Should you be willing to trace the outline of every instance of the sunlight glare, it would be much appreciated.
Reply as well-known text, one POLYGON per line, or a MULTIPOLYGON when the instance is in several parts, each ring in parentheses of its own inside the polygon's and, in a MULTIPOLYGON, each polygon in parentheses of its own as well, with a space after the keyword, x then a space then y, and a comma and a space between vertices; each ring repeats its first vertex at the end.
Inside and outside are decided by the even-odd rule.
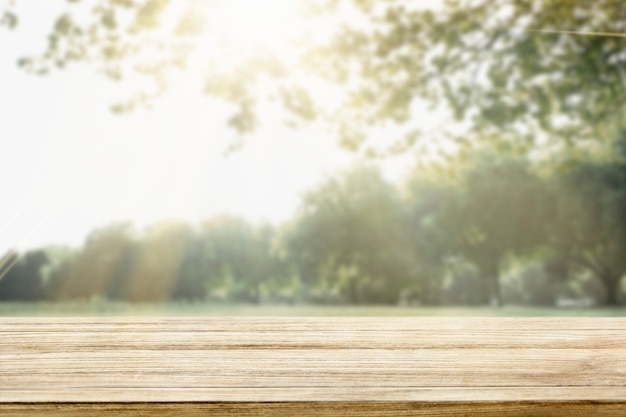
POLYGON ((273 49, 281 49, 287 41, 292 39, 296 34, 299 28, 299 17, 298 8, 299 0, 268 0, 264 1, 254 0, 226 0, 221 6, 219 15, 221 32, 232 46, 246 52, 250 49, 266 48, 273 49))

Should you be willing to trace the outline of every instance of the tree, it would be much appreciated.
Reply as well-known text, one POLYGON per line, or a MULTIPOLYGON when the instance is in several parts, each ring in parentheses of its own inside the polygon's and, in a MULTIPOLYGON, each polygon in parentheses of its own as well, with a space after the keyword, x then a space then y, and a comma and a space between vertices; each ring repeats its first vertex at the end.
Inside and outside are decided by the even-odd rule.
POLYGON ((299 263, 302 282, 310 286, 326 286, 336 289, 349 303, 358 304, 370 303, 387 304, 397 303, 402 290, 412 285, 417 286, 417 282, 413 282, 416 267, 413 261, 410 237, 408 233, 408 217, 396 191, 385 181, 377 170, 369 167, 357 167, 338 178, 326 180, 306 196, 287 243, 291 256, 299 263))
POLYGON ((204 247, 201 241, 195 233, 188 243, 180 265, 180 274, 175 284, 172 296, 173 300, 184 300, 193 301, 202 300, 206 298, 209 281, 210 268, 209 261, 205 258, 204 247))
POLYGON ((240 218, 228 216, 219 216, 203 224, 201 234, 207 258, 211 265, 211 270, 222 282, 230 280, 231 290, 231 295, 240 301, 245 301, 260 304, 262 299, 263 287, 274 280, 279 279, 278 259, 274 255, 272 246, 273 236, 273 230, 269 227, 254 228, 247 222, 240 218))
MULTIPOLYGON (((0 280, 0 301, 38 301, 42 300, 45 294, 43 280, 41 274, 42 267, 48 263, 48 258, 43 250, 34 250, 28 252, 10 269, 4 275, 0 280)), ((13 252, 12 257, 18 256, 13 252)))
POLYGON ((454 255, 452 247, 455 241, 456 229, 449 229, 450 223, 446 221, 457 191, 456 187, 440 175, 430 171, 420 169, 409 177, 407 188, 410 223, 409 228, 414 256, 418 263, 421 302, 428 304, 437 304, 441 302, 442 288, 449 258, 454 255))
POLYGON ((170 301, 176 293, 180 281, 184 263, 193 241, 193 229, 185 223, 174 221, 162 221, 148 229, 135 253, 129 273, 119 294, 121 299, 138 302, 170 301))
POLYGON ((54 267, 50 273, 50 281, 48 285, 48 295, 53 299, 59 300, 70 299, 89 299, 96 296, 115 296, 122 281, 126 279, 125 266, 132 254, 133 242, 131 226, 127 223, 117 223, 95 230, 88 236, 82 249, 72 256, 64 260, 61 264, 54 267))
POLYGON ((624 123, 625 54, 623 37, 626 8, 620 1, 604 0, 586 4, 575 1, 517 0, 495 2, 486 0, 472 1, 449 0, 438 10, 411 9, 405 1, 389 1, 383 11, 376 13, 375 1, 360 1, 361 8, 374 29, 370 34, 356 28, 341 34, 336 47, 329 50, 324 63, 337 68, 355 68, 362 80, 355 92, 364 102, 361 114, 373 114, 375 122, 380 114, 408 116, 415 97, 422 97, 434 103, 443 101, 458 121, 469 122, 471 137, 465 132, 456 139, 470 140, 491 138, 523 150, 541 137, 538 133, 548 134, 555 142, 568 143, 577 140, 616 140, 615 128, 624 123), (348 41, 355 45, 346 49, 348 41), (593 36, 590 32, 605 32, 593 36))
POLYGON ((620 304, 621 283, 626 273, 626 145, 626 140, 622 139, 615 148, 621 159, 607 164, 591 163, 580 163, 568 172, 563 173, 554 180, 552 186, 552 209, 549 221, 550 228, 549 241, 552 248, 552 257, 548 270, 563 279, 575 269, 591 271, 602 283, 606 293, 606 305, 616 305, 620 304))
POLYGON ((19 259, 19 255, 15 250, 11 249, 4 254, 0 260, 0 281, 15 264, 19 259))
MULTIPOLYGON (((383 148, 390 151, 405 151, 416 145, 420 126, 413 118, 415 104, 424 100, 434 106, 444 104, 454 118, 469 128, 462 132, 446 132, 462 143, 488 139, 524 152, 547 136, 552 143, 567 144, 616 140, 615 129, 625 124, 624 86, 626 82, 624 43, 625 6, 618 0, 600 0, 592 2, 535 0, 475 1, 447 0, 439 8, 399 0, 334 0, 304 2, 314 31, 331 31, 331 35, 321 42, 314 36, 294 38, 293 54, 281 54, 271 48, 249 48, 254 52, 238 55, 232 44, 207 43, 219 39, 214 30, 220 5, 205 6, 199 1, 182 4, 168 0, 101 0, 89 3, 73 0, 54 22, 46 50, 40 56, 22 58, 19 65, 37 74, 78 62, 88 62, 110 78, 120 79, 134 72, 155 81, 155 91, 139 94, 139 100, 117 107, 123 110, 163 90, 172 73, 198 60, 202 61, 205 92, 237 105, 229 123, 243 133, 254 129, 258 122, 258 108, 264 97, 275 96, 298 121, 327 121, 346 147, 358 148, 365 143, 371 127, 402 125, 406 134, 401 141, 383 148), (329 107, 327 98, 320 99, 319 86, 331 86, 337 94, 337 105, 329 107), (351 9, 353 18, 341 18, 344 9, 351 9)), ((18 27, 18 13, 8 7, 1 22, 10 28, 18 27)))
POLYGON ((547 198, 542 181, 532 173, 528 164, 525 160, 504 159, 496 160, 493 155, 485 154, 473 161, 462 175, 458 190, 443 215, 441 221, 450 232, 452 241, 449 246, 451 253, 463 256, 475 264, 481 276, 487 283, 488 292, 484 294, 484 301, 502 305, 500 282, 503 265, 508 256, 528 254, 545 240, 545 205, 547 198))

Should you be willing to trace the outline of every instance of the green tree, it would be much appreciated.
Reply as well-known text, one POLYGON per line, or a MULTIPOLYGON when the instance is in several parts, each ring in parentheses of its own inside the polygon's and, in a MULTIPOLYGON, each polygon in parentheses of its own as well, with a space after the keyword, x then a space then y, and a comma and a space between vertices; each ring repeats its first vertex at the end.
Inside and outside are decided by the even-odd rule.
POLYGON ((617 154, 621 154, 621 160, 604 164, 594 163, 580 163, 574 168, 557 176, 552 183, 552 208, 549 220, 550 230, 549 241, 552 257, 548 266, 548 271, 561 280, 567 279, 577 268, 589 271, 602 282, 606 293, 606 305, 619 305, 622 290, 621 284, 626 273, 626 149, 622 140, 616 147, 617 154))
POLYGON ((462 141, 493 139, 522 150, 532 146, 542 133, 560 144, 581 140, 616 140, 615 128, 624 123, 624 92, 626 55, 623 55, 626 8, 621 1, 603 0, 594 2, 534 0, 472 1, 448 0, 442 7, 432 10, 414 7, 402 0, 384 2, 386 7, 378 7, 377 1, 356 1, 369 23, 370 32, 359 27, 343 29, 320 60, 330 72, 350 70, 357 78, 353 94, 359 98, 359 114, 373 115, 371 122, 378 123, 383 115, 402 120, 410 116, 414 100, 419 97, 434 103, 444 103, 456 119, 470 125, 470 137, 466 131, 456 138, 462 141))
POLYGON ((421 302, 425 304, 437 304, 444 301, 441 299, 444 279, 450 259, 454 254, 452 248, 457 230, 449 228, 450 222, 445 221, 449 217, 448 212, 452 207, 452 203, 458 190, 449 180, 440 175, 428 170, 419 169, 409 177, 407 185, 407 203, 410 215, 410 225, 408 230, 411 234, 411 246, 418 264, 421 302))
POLYGON ((443 214, 442 220, 447 230, 456 231, 450 234, 452 241, 449 246, 451 251, 466 258, 475 264, 481 277, 486 281, 488 290, 484 295, 484 301, 502 305, 500 281, 504 264, 509 256, 528 254, 537 248, 545 239, 545 205, 547 194, 541 180, 530 171, 529 164, 523 160, 503 159, 495 159, 493 155, 485 154, 473 161, 462 175, 457 192, 443 214))
POLYGON ((231 295, 236 299, 257 304, 261 303, 264 287, 275 280, 280 278, 280 271, 278 267, 278 260, 274 253, 273 246, 274 233, 271 227, 265 227, 253 228, 245 219, 229 216, 219 216, 203 224, 201 232, 205 252, 211 265, 211 270, 218 276, 213 280, 214 284, 220 281, 230 284, 231 295))
POLYGON ((327 180, 305 196, 300 212, 287 244, 292 257, 299 263, 303 281, 310 286, 328 286, 336 289, 348 302, 356 304, 368 303, 391 304, 398 302, 401 291, 417 283, 413 281, 416 267, 413 261, 410 239, 407 226, 408 216, 395 189, 383 179, 377 170, 367 167, 358 167, 337 178, 327 180))
MULTIPOLYGON (((615 140, 615 129, 624 124, 624 95, 625 73, 624 34, 626 8, 620 0, 599 0, 595 2, 535 0, 471 1, 447 0, 440 6, 429 7, 401 0, 334 0, 304 2, 310 18, 319 20, 316 29, 332 33, 323 42, 298 38, 295 59, 262 48, 226 63, 227 49, 203 48, 210 39, 218 39, 211 18, 218 15, 219 5, 204 8, 201 2, 190 2, 184 7, 170 0, 100 0, 89 3, 71 0, 53 24, 46 49, 40 56, 20 59, 20 65, 38 74, 76 62, 87 62, 114 80, 136 71, 154 80, 156 93, 164 88, 172 72, 184 67, 197 56, 206 64, 204 91, 238 106, 229 123, 243 132, 256 128, 259 103, 263 103, 264 91, 278 98, 286 109, 303 121, 322 119, 329 122, 345 146, 357 148, 366 140, 370 127, 394 125, 404 126, 406 137, 388 149, 402 151, 414 146, 419 128, 413 117, 415 104, 423 100, 435 106, 444 104, 454 118, 469 128, 461 134, 446 132, 462 143, 477 140, 492 140, 524 152, 542 137, 563 144, 615 140), (336 109, 331 109, 318 99, 318 85, 332 85, 342 92, 336 109), (357 18, 342 20, 340 10, 350 7, 357 18), (328 16, 336 16, 338 23, 330 26, 328 16)), ((7 6, 2 22, 13 29, 19 26, 19 13, 7 6)), ((150 93, 140 95, 140 99, 149 98, 150 93)))
POLYGON ((74 299, 87 299, 97 296, 108 296, 119 279, 120 269, 131 250, 133 243, 131 227, 129 223, 119 223, 95 230, 88 236, 82 249, 53 268, 50 272, 50 279, 48 285, 48 292, 50 297, 55 300, 74 299))
POLYGON ((162 221, 148 229, 136 251, 133 259, 132 266, 127 272, 128 276, 119 292, 121 298, 130 301, 170 301, 176 293, 177 286, 181 278, 181 273, 184 262, 194 238, 193 229, 186 223, 175 221, 162 221))
POLYGON ((172 299, 177 300, 181 300, 196 301, 205 299, 207 295, 211 268, 211 260, 206 258, 203 243, 199 237, 195 233, 187 243, 185 252, 180 263, 179 274, 173 290, 172 299))
MULTIPOLYGON (((48 263, 48 258, 43 250, 33 250, 24 254, 0 279, 0 301, 39 301, 43 299, 45 295, 44 285, 41 273, 41 269, 48 263)), ((17 259, 17 254, 13 252, 8 254, 8 259, 3 259, 10 261, 17 259)))

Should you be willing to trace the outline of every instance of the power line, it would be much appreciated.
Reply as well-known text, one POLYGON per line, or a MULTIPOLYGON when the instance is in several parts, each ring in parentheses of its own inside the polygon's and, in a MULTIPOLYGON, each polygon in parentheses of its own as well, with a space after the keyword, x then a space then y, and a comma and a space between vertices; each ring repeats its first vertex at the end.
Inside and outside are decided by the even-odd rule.
POLYGON ((526 31, 539 33, 554 34, 566 34, 582 36, 590 36, 611 37, 626 38, 626 33, 614 32, 596 32, 580 31, 576 31, 553 29, 523 29, 526 31))

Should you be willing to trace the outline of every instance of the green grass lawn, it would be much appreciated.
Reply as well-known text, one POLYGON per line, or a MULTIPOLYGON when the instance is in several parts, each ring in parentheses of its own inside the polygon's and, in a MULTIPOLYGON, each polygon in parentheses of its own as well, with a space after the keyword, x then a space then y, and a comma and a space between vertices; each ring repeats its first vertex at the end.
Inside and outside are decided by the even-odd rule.
POLYGON ((103 301, 89 302, 32 303, 14 302, 0 302, 0 316, 599 316, 626 316, 626 308, 589 308, 585 309, 569 308, 539 308, 512 306, 507 306, 500 308, 478 307, 404 307, 378 306, 329 306, 299 305, 295 306, 267 305, 256 306, 240 304, 215 304, 193 303, 134 304, 103 301))

